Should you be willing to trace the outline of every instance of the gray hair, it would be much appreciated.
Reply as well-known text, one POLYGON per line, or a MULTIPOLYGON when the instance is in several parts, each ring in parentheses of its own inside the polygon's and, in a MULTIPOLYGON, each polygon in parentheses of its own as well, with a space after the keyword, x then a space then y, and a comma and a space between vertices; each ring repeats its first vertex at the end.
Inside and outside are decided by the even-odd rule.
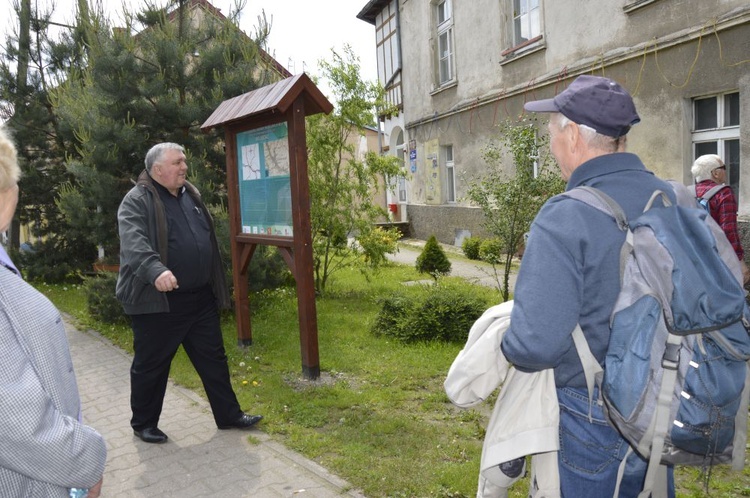
POLYGON ((697 183, 710 178, 713 170, 724 165, 721 157, 715 154, 708 154, 700 156, 696 159, 691 168, 691 172, 697 183))
POLYGON ((17 185, 21 175, 21 171, 18 163, 16 147, 5 127, 0 127, 0 191, 4 191, 17 185))
MULTIPOLYGON (((624 150, 626 142, 626 134, 619 137, 613 137, 605 135, 599 133, 593 128, 584 124, 576 123, 578 126, 584 141, 591 147, 605 152, 612 153, 624 150)), ((574 122, 561 113, 555 113, 558 115, 557 124, 560 130, 569 124, 574 122)))
POLYGON ((183 146, 175 143, 165 142, 154 145, 146 154, 145 159, 145 165, 146 169, 150 174, 153 164, 160 161, 165 151, 170 150, 178 150, 184 153, 185 150, 183 146))

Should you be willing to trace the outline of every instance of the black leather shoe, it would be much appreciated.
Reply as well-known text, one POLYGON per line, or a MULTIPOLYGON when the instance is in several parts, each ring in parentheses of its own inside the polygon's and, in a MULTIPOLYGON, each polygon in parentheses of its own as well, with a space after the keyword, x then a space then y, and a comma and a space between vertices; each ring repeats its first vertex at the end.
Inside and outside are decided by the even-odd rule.
POLYGON ((157 444, 164 443, 168 440, 168 436, 162 431, 155 427, 150 427, 139 431, 134 429, 134 434, 143 441, 147 443, 152 443, 157 444))
POLYGON ((241 429, 247 429, 252 427, 258 422, 264 418, 260 415, 251 415, 242 413, 244 414, 241 417, 232 423, 225 425, 218 425, 219 430, 234 429, 232 428, 241 429))

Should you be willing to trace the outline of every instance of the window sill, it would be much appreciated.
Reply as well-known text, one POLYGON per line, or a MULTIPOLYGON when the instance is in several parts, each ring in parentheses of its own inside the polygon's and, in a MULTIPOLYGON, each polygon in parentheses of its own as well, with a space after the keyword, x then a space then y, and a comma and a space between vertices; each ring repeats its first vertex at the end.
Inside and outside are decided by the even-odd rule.
POLYGON ((515 46, 505 50, 501 54, 502 58, 499 64, 504 65, 517 59, 537 52, 546 49, 546 43, 541 35, 515 46))
POLYGON ((458 83, 455 79, 445 83, 441 86, 434 88, 430 93, 431 96, 435 95, 445 90, 456 87, 458 83))
POLYGON ((623 11, 626 13, 630 13, 648 5, 654 3, 659 0, 635 0, 623 6, 623 11))

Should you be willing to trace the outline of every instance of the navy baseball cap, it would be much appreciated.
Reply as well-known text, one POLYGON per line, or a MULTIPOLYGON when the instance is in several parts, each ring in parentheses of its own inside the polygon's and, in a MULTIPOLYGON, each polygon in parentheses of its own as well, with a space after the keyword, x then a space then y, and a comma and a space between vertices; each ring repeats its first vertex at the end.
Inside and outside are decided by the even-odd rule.
POLYGON ((640 121, 632 98, 628 92, 616 82, 608 78, 588 75, 582 75, 577 78, 563 91, 554 98, 529 102, 524 105, 524 109, 531 112, 559 112, 575 123, 589 126, 601 134, 617 138, 628 133, 630 127, 640 121))

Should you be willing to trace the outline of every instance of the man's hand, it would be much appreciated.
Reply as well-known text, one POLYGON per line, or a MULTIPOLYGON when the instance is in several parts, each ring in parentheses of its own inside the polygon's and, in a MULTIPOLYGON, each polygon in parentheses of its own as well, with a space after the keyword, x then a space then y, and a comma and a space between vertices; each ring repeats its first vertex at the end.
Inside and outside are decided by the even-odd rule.
POLYGON ((98 498, 100 495, 103 481, 103 477, 101 480, 88 490, 87 498, 98 498))
POLYGON ((154 284, 157 290, 161 292, 167 292, 179 288, 176 278, 170 270, 166 270, 156 278, 154 284))

